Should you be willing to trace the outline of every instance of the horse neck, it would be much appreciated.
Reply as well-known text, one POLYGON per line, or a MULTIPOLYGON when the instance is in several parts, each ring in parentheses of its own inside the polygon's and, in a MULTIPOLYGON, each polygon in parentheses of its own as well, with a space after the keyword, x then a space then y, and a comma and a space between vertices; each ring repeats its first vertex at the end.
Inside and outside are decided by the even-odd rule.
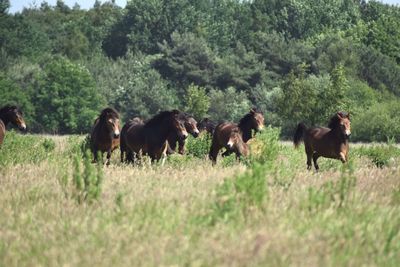
POLYGON ((341 132, 339 127, 336 127, 332 129, 331 132, 334 136, 340 140, 340 144, 341 143, 347 144, 349 142, 348 138, 345 137, 342 132, 341 132))
POLYGON ((104 132, 106 132, 108 137, 110 137, 112 140, 112 133, 109 129, 106 124, 106 121, 101 119, 100 118, 97 124, 98 130, 99 128, 99 133, 104 132))
POLYGON ((148 130, 147 136, 149 136, 154 139, 152 141, 156 142, 159 145, 163 144, 167 139, 170 133, 172 132, 171 129, 170 125, 168 125, 168 119, 165 119, 161 122, 163 123, 158 124, 153 128, 148 130))
POLYGON ((242 123, 238 125, 242 133, 242 138, 245 143, 252 138, 252 128, 250 124, 248 123, 242 123))
POLYGON ((6 127, 10 121, 9 115, 6 114, 8 113, 2 112, 4 113, 0 113, 0 118, 3 122, 6 127))

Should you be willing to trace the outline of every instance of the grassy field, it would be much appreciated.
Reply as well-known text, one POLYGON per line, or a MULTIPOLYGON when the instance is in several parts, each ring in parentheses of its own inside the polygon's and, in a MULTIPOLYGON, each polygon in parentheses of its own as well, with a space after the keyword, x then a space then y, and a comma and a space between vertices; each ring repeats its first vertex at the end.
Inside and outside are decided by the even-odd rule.
POLYGON ((9 132, 0 151, 0 266, 294 266, 400 266, 400 149, 392 144, 362 146, 352 144, 349 164, 342 165, 340 161, 319 159, 321 172, 307 171, 303 147, 296 151, 290 144, 277 141, 277 131, 268 129, 251 144, 252 157, 239 163, 232 157, 221 160, 213 167, 205 157, 209 140, 204 138, 188 141, 188 156, 174 155, 167 160, 164 166, 150 164, 145 160, 137 167, 119 164, 119 153, 114 153, 110 167, 97 166, 84 159, 81 150, 84 136, 43 136, 21 135, 9 132))

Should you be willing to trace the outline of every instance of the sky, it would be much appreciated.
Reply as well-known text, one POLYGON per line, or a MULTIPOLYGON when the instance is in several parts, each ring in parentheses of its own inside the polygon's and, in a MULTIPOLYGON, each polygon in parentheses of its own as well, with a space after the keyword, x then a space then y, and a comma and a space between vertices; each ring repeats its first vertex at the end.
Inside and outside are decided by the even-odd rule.
MULTIPOLYGON (((43 0, 10 0, 11 8, 10 6, 9 12, 12 13, 18 12, 22 11, 24 7, 36 6, 40 7, 40 4, 45 1, 43 0)), ((64 0, 64 3, 71 7, 73 7, 75 3, 78 3, 82 9, 87 9, 93 7, 95 0, 64 0)), ((122 7, 125 7, 127 0, 115 0, 116 4, 122 7)), ((53 6, 56 4, 57 0, 46 0, 46 1, 49 5, 53 6)), ((101 2, 106 2, 106 0, 101 0, 101 2)))
MULTIPOLYGON (((9 12, 12 13, 18 12, 22 11, 23 7, 35 6, 40 6, 40 4, 44 1, 42 0, 10 0, 11 6, 9 12)), ((64 3, 71 7, 76 3, 78 3, 82 9, 87 9, 92 7, 95 1, 96 0, 64 0, 64 3)), ((400 0, 382 0, 380 1, 386 3, 391 4, 396 4, 400 5, 400 0)), ((116 4, 122 7, 125 7, 127 0, 116 0, 116 4)), ((55 5, 56 1, 57 0, 47 0, 47 2, 51 5, 55 5)), ((105 3, 105 0, 100 1, 105 3)))

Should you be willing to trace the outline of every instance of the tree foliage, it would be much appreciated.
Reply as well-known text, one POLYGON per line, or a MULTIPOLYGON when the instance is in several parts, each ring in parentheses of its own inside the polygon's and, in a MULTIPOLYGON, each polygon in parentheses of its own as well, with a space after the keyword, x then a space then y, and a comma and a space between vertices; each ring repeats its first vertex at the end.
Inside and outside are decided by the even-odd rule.
MULTIPOLYGON (((289 137, 297 123, 303 121, 308 124, 326 124, 327 119, 338 110, 351 110, 354 119, 367 113, 377 117, 370 111, 383 106, 388 112, 400 98, 400 24, 400 7, 375 1, 325 0, 258 0, 250 1, 228 0, 171 0, 129 1, 125 8, 118 7, 114 1, 96 1, 92 8, 84 10, 77 5, 71 7, 58 0, 54 6, 44 2, 15 14, 9 14, 10 1, 2 0, 0 7, 0 104, 17 101, 29 113, 28 118, 33 131, 69 133, 87 131, 96 113, 107 104, 117 108, 125 119, 135 116, 147 118, 164 109, 179 108, 200 117, 206 115, 216 119, 236 121, 247 112, 249 107, 256 106, 264 111, 267 123, 282 127, 282 135, 289 137)), ((393 133, 388 127, 383 127, 390 137, 393 133)), ((352 138, 362 138, 359 134, 352 138)))

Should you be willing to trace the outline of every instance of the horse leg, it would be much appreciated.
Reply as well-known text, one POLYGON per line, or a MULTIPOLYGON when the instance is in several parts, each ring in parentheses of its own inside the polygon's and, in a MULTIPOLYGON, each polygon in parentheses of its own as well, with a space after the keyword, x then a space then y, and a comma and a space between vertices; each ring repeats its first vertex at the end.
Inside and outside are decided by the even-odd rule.
POLYGON ((178 151, 179 154, 184 155, 185 151, 185 140, 179 140, 178 143, 179 144, 178 151))
POLYGON ((97 163, 98 159, 98 150, 94 149, 93 152, 93 159, 92 163, 97 163))
POLYGON ((107 151, 107 156, 106 165, 109 166, 110 164, 111 153, 111 149, 107 151))
POLYGON ((121 146, 120 151, 120 159, 122 164, 124 162, 125 150, 124 148, 123 150, 121 146))
POLYGON ((312 166, 312 161, 311 163, 312 157, 312 150, 306 143, 305 146, 305 150, 307 157, 307 170, 311 170, 312 166))
POLYGON ((232 150, 226 149, 227 150, 223 153, 222 154, 223 157, 225 157, 230 155, 234 152, 232 150))
POLYGON ((319 165, 318 167, 317 161, 319 157, 318 153, 316 152, 313 153, 313 158, 314 166, 317 172, 319 169, 319 165))
POLYGON ((339 157, 342 163, 348 162, 347 161, 347 154, 346 156, 344 152, 340 152, 339 155, 339 157))
POLYGON ((213 165, 215 165, 217 160, 217 158, 220 148, 215 142, 213 142, 210 149, 209 155, 209 159, 212 160, 213 165))

